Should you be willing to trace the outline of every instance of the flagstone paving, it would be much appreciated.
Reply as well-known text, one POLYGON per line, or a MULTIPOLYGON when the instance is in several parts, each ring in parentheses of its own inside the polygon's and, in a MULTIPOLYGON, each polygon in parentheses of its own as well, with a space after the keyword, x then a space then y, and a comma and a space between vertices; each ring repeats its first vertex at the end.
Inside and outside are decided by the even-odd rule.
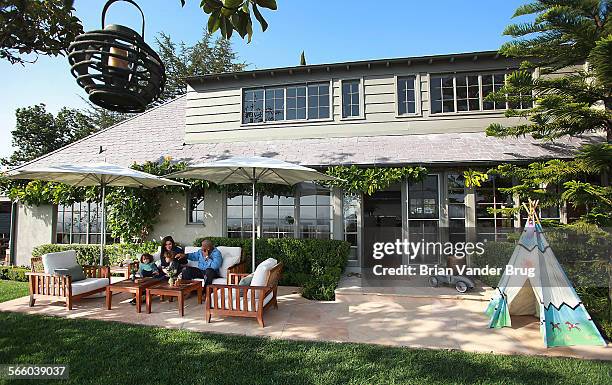
POLYGON ((201 332, 230 333, 291 339, 366 343, 437 349, 453 349, 476 352, 490 352, 506 354, 528 354, 612 360, 612 346, 602 347, 582 347, 546 348, 542 346, 537 319, 530 317, 513 317, 513 328, 487 329, 487 319, 483 313, 487 301, 429 296, 411 297, 407 295, 345 295, 341 301, 328 302, 310 301, 301 297, 296 288, 279 286, 278 310, 270 309, 265 316, 266 328, 261 328, 253 319, 213 317, 210 324, 204 323, 204 305, 198 305, 195 295, 185 301, 185 317, 179 317, 176 302, 154 300, 151 314, 147 314, 143 305, 143 313, 136 313, 134 306, 129 304, 130 295, 121 293, 113 296, 113 310, 105 310, 104 298, 90 298, 75 302, 73 311, 67 311, 63 303, 37 300, 35 307, 29 307, 27 296, 0 304, 0 311, 8 311, 73 318, 95 319, 190 330, 201 332))

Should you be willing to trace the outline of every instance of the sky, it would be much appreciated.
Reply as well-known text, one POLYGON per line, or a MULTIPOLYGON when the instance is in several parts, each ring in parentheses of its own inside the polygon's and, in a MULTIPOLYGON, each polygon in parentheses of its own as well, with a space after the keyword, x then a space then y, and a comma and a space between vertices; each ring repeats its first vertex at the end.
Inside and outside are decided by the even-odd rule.
MULTIPOLYGON (((264 34, 255 20, 253 41, 248 45, 238 35, 231 38, 241 61, 247 62, 250 69, 256 69, 298 65, 301 51, 305 51, 308 64, 454 53, 497 49, 509 38, 501 35, 504 27, 510 23, 514 10, 525 1, 513 0, 390 0, 380 1, 358 0, 277 0, 278 11, 261 10, 270 26, 264 34)), ((48 111, 55 113, 63 107, 83 108, 86 103, 81 99, 86 96, 70 73, 67 59, 61 56, 53 57, 40 56, 34 64, 12 65, 0 59, 0 157, 9 156, 12 150, 10 133, 15 127, 15 109, 44 102, 48 111)), ((183 9, 179 0, 137 0, 145 15, 145 41, 155 49, 155 36, 162 31, 170 35, 174 41, 183 41, 191 45, 200 38, 208 17, 199 7, 200 0, 187 0, 183 9)), ((106 0, 75 0, 75 15, 82 21, 85 31, 101 28, 101 12, 106 0)), ((118 2, 111 6, 107 14, 107 23, 127 25, 140 32, 141 19, 138 11, 128 3, 118 2)))

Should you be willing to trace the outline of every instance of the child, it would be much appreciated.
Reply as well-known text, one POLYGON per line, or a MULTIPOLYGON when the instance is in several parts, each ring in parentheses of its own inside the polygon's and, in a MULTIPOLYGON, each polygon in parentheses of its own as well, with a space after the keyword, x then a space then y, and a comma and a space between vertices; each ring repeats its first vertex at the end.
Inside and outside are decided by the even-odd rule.
POLYGON ((163 274, 164 273, 169 276, 171 274, 168 274, 168 270, 174 270, 174 276, 177 276, 181 271, 181 266, 178 260, 175 258, 177 253, 171 250, 168 250, 164 252, 163 257, 165 260, 167 266, 163 268, 162 267, 163 274))
POLYGON ((146 253, 141 255, 139 266, 139 275, 144 278, 145 277, 160 277, 160 271, 158 267, 154 261, 153 255, 146 253))

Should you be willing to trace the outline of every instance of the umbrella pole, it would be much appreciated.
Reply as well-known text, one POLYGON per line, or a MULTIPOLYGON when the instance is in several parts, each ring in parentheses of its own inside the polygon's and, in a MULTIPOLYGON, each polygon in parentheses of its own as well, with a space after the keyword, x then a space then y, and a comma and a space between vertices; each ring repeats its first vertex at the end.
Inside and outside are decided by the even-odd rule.
POLYGON ((100 253, 100 266, 103 266, 104 250, 105 241, 106 227, 105 214, 106 216, 105 199, 105 183, 102 183, 101 186, 101 215, 102 213, 101 222, 101 230, 100 253))
POLYGON ((254 179, 252 186, 252 272, 256 271, 255 270, 256 259, 255 252, 255 246, 256 232, 255 227, 256 223, 255 216, 255 203, 256 205, 255 193, 256 183, 254 179))

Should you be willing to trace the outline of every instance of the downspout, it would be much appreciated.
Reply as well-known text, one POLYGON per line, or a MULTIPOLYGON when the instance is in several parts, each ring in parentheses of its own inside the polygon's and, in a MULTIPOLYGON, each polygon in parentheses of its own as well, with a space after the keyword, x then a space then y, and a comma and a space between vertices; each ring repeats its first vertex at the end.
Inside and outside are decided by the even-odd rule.
POLYGON ((16 246, 17 214, 17 206, 18 204, 16 200, 12 201, 11 210, 11 217, 9 235, 9 248, 10 252, 9 257, 9 265, 13 265, 16 260, 16 249, 15 244, 16 246))

